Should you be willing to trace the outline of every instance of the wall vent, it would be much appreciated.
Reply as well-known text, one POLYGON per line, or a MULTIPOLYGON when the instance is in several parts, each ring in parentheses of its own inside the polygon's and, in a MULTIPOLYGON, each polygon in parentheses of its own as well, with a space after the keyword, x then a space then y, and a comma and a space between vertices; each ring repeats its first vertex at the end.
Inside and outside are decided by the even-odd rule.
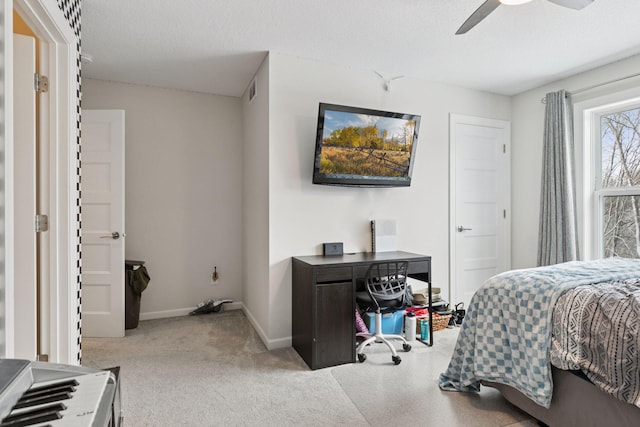
POLYGON ((257 79, 253 78, 255 79, 251 82, 249 89, 249 102, 251 103, 255 98, 257 94, 257 79))

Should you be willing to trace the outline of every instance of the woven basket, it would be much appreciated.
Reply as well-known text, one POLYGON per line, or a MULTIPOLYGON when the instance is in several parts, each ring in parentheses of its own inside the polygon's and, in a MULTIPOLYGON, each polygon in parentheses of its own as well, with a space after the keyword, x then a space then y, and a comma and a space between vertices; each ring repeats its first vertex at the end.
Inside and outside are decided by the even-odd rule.
MULTIPOLYGON (((444 315, 440 315, 434 314, 432 318, 433 325, 432 329, 434 332, 446 329, 449 323, 451 316, 451 314, 444 315)), ((419 335, 420 331, 420 319, 425 319, 429 320, 427 315, 426 317, 418 318, 416 326, 417 332, 419 335)))
POLYGON ((441 330, 446 329, 449 323, 451 316, 451 314, 446 314, 448 315, 433 316, 433 332, 441 330))

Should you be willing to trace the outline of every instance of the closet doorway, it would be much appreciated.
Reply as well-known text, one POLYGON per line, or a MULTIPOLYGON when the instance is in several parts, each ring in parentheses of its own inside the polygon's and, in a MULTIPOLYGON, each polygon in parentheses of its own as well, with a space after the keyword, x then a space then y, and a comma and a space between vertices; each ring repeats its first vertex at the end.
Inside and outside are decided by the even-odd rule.
POLYGON ((450 120, 450 264, 451 303, 455 305, 462 301, 467 308, 473 295, 486 279, 510 268, 510 123, 506 121, 452 114, 450 120))

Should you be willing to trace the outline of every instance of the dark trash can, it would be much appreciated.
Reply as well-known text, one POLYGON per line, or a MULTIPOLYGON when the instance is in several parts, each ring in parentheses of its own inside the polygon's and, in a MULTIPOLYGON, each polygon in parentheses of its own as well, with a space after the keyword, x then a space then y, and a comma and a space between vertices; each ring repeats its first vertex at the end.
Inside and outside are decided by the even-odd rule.
POLYGON ((150 279, 144 261, 125 260, 125 329, 133 329, 137 327, 139 322, 141 294, 147 286, 150 279))

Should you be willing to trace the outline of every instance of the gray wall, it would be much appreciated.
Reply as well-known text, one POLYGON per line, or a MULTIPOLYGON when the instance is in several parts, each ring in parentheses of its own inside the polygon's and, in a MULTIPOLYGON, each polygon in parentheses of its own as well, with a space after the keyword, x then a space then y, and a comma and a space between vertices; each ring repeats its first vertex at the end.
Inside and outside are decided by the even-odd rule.
POLYGON ((242 111, 240 98, 85 79, 83 83, 83 109, 125 109, 125 187, 126 259, 145 260, 152 280, 142 296, 141 320, 187 314, 200 300, 210 298, 230 298, 238 302, 242 297, 242 111), (215 265, 220 275, 219 284, 210 285, 210 275, 215 265))

